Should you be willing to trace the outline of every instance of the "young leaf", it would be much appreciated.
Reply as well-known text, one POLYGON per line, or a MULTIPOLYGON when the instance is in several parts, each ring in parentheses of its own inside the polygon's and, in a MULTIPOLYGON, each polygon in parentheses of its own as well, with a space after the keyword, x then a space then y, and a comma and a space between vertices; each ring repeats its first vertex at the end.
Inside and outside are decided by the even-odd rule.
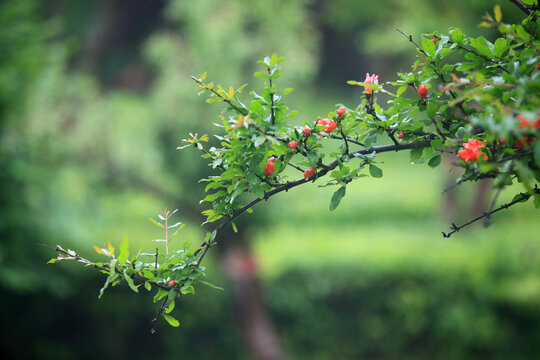
POLYGON ((383 173, 381 169, 376 166, 372 164, 370 164, 369 167, 369 171, 371 176, 375 178, 379 178, 383 176, 383 173))
POLYGON ((346 186, 342 186, 335 192, 334 193, 331 199, 330 206, 329 206, 331 211, 335 210, 338 206, 344 196, 346 192, 346 186))
POLYGON ((429 167, 434 168, 438 166, 441 162, 441 157, 440 155, 436 155, 429 160, 428 165, 429 167))
POLYGON ((224 290, 223 288, 215 285, 209 282, 203 281, 204 280, 199 280, 197 281, 205 285, 218 290, 224 290))
POLYGON ((174 327, 178 327, 179 325, 179 321, 173 317, 169 315, 165 314, 163 314, 164 319, 172 326, 174 327))
POLYGON ((132 278, 124 271, 124 273, 123 274, 125 279, 128 284, 128 285, 134 292, 138 293, 138 289, 135 285, 132 278))
POLYGON ((172 312, 172 311, 175 307, 175 301, 173 300, 171 301, 170 301, 165 311, 166 314, 168 314, 172 312))
POLYGON ((120 246, 120 252, 118 258, 118 262, 122 267, 129 257, 129 247, 128 238, 126 237, 125 236, 120 246))

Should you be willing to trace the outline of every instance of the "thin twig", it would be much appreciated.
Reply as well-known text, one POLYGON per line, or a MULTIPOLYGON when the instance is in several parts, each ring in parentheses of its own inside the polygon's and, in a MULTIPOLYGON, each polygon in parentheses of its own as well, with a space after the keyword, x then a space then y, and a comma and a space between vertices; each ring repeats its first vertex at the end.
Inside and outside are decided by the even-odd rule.
MULTIPOLYGON (((450 228, 452 231, 448 233, 442 232, 443 238, 449 238, 453 234, 457 232, 465 227, 470 225, 477 221, 489 216, 501 210, 506 209, 524 200, 528 200, 532 195, 527 193, 520 193, 521 196, 509 203, 503 205, 489 212, 485 212, 481 215, 477 217, 470 220, 462 225, 458 226, 453 222, 450 228)), ((540 194, 540 189, 537 188, 533 189, 533 193, 540 194)))

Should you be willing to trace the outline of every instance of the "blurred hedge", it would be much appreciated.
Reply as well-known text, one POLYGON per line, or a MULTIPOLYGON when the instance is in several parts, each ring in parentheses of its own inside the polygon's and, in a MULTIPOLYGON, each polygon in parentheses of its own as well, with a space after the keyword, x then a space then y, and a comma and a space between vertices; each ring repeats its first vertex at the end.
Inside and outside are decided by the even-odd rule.
POLYGON ((441 267, 429 268, 423 264, 391 267, 363 266, 350 267, 334 266, 317 269, 292 269, 272 279, 268 285, 268 302, 285 343, 293 358, 302 359, 359 359, 363 358, 390 359, 531 359, 536 358, 540 347, 540 283, 538 257, 523 252, 523 261, 510 265, 503 256, 493 261, 485 271, 476 272, 457 268, 452 271, 440 271, 441 267))

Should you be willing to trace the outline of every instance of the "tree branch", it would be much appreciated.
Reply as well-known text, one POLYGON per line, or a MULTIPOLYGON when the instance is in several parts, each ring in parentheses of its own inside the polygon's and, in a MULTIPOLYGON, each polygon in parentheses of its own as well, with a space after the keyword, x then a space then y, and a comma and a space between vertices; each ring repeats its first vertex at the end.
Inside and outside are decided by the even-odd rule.
MULTIPOLYGON (((495 213, 501 210, 506 209, 524 200, 528 200, 532 195, 527 193, 520 193, 521 196, 509 203, 503 205, 491 211, 485 212, 481 215, 477 217, 470 220, 462 225, 458 226, 453 222, 450 228, 452 231, 448 233, 442 232, 443 238, 449 238, 453 234, 457 232, 465 227, 470 225, 477 221, 490 216, 495 213)), ((533 194, 540 194, 540 189, 537 188, 533 189, 533 194)))
MULTIPOLYGON (((380 153, 394 151, 399 151, 424 148, 430 146, 430 140, 421 141, 406 143, 375 146, 368 149, 362 149, 347 153, 343 155, 328 165, 310 178, 303 178, 295 181, 291 181, 283 184, 281 187, 265 192, 263 198, 257 198, 248 203, 238 210, 215 228, 216 236, 222 228, 230 223, 236 218, 245 212, 249 209, 263 200, 267 200, 271 197, 281 192, 286 191, 295 187, 324 176, 339 165, 339 164, 345 157, 352 158, 362 155, 368 155, 374 153, 380 153)), ((204 248, 195 266, 199 266, 211 246, 204 240, 194 254, 196 257, 204 248)))

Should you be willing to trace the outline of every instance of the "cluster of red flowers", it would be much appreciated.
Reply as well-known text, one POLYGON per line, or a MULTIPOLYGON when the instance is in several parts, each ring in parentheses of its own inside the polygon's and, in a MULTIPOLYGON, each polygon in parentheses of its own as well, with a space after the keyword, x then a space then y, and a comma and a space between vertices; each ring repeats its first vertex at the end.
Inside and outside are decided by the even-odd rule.
POLYGON ((323 132, 328 134, 334 130, 337 126, 337 124, 336 122, 332 120, 327 118, 323 118, 319 117, 317 123, 317 125, 324 126, 326 127, 321 131, 321 133, 323 132))
POLYGON ((487 155, 479 151, 480 148, 485 148, 485 144, 480 141, 476 139, 470 139, 467 143, 463 143, 464 149, 458 151, 458 156, 467 162, 474 161, 478 161, 479 156, 483 156, 483 160, 487 160, 487 155))
MULTIPOLYGON (((524 117, 522 115, 518 115, 517 117, 519 121, 519 127, 524 128, 524 129, 531 128, 536 129, 540 127, 540 117, 536 119, 534 123, 532 123, 524 117)), ((527 145, 531 145, 534 142, 535 138, 531 136, 527 135, 522 139, 516 139, 516 147, 518 148, 522 148, 527 145)))

